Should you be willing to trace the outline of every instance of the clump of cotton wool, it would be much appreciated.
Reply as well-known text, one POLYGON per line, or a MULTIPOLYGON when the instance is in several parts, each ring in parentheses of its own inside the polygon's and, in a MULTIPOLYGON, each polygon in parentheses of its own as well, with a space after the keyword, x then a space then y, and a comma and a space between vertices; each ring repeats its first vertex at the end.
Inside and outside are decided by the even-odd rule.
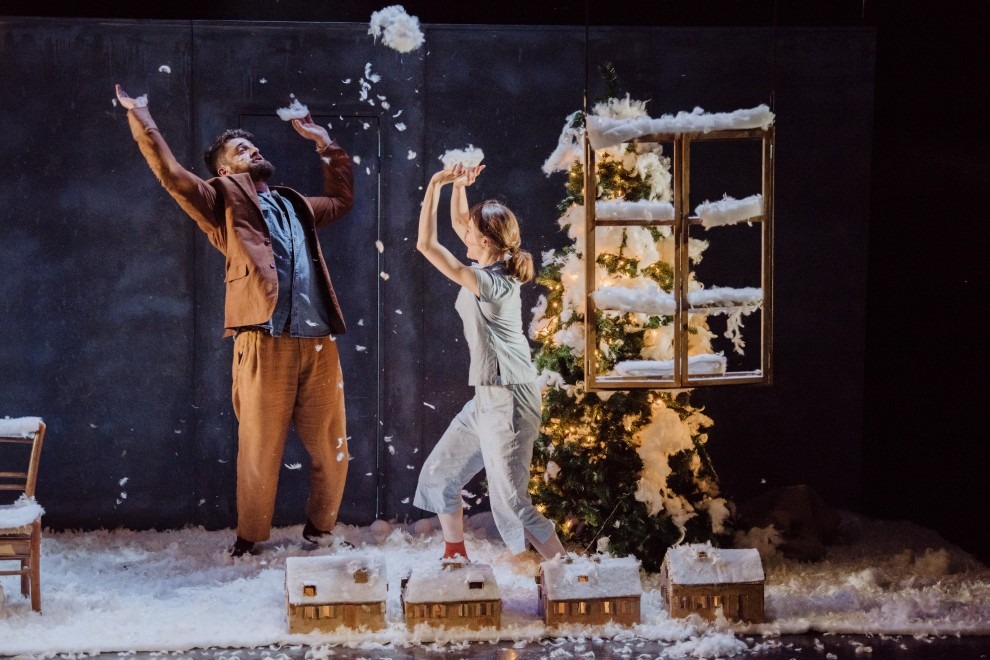
POLYGON ((381 35, 383 44, 401 53, 408 53, 420 47, 426 41, 420 29, 418 17, 407 15, 406 10, 400 5, 391 5, 372 13, 368 32, 376 39, 381 35))
POLYGON ((469 168, 480 165, 484 157, 483 151, 479 148, 470 145, 465 149, 459 149, 449 150, 439 158, 443 163, 445 169, 452 169, 455 165, 460 164, 469 168))
POLYGON ((290 121, 293 119, 301 119, 306 117, 309 113, 308 108, 296 98, 292 94, 292 101, 288 107, 278 108, 276 112, 282 121, 290 121))

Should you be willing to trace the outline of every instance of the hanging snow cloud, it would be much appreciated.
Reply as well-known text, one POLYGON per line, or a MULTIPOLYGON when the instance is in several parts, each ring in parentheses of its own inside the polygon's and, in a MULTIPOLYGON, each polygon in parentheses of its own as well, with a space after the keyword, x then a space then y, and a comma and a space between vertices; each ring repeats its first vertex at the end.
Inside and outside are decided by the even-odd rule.
POLYGON ((383 44, 401 53, 408 53, 420 47, 425 41, 424 36, 420 29, 418 18, 407 14, 404 8, 400 5, 391 5, 372 13, 368 32, 376 39, 381 35, 383 44))

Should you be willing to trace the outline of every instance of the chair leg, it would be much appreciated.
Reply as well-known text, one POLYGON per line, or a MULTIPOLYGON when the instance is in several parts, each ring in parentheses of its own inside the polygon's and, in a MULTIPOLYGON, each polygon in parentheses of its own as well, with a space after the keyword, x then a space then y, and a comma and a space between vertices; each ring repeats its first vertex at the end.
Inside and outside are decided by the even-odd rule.
POLYGON ((32 609, 37 612, 41 612, 40 568, 41 530, 40 521, 37 520, 32 531, 30 577, 30 585, 32 609))
POLYGON ((40 572, 38 567, 38 565, 32 566, 30 583, 31 581, 31 601, 32 609, 37 612, 41 612, 40 572))
POLYGON ((30 592, 29 576, 28 573, 30 566, 29 561, 25 559, 20 559, 20 566, 21 571, 20 578, 20 582, 21 594, 26 597, 30 592))

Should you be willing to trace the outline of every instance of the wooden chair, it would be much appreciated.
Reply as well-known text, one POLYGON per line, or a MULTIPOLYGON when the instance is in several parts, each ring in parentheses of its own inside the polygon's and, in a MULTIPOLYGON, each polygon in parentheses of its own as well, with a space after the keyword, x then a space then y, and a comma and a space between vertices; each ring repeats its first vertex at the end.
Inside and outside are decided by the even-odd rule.
POLYGON ((21 575, 21 594, 31 597, 32 610, 41 612, 40 573, 41 518, 44 512, 34 499, 41 450, 46 428, 45 423, 38 417, 0 418, 0 491, 20 492, 20 496, 12 503, 5 503, 11 498, 5 498, 0 504, 0 575, 21 575), (20 566, 15 569, 4 569, 5 564, 16 560, 20 566))

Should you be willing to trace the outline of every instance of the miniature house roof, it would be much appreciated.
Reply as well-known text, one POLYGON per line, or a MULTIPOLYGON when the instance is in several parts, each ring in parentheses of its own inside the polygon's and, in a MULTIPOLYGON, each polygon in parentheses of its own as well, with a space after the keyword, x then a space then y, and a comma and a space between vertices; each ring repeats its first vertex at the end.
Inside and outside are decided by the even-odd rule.
POLYGON ((286 559, 286 587, 289 603, 295 605, 380 602, 386 600, 387 586, 383 562, 377 558, 315 556, 311 557, 290 557, 286 559), (307 594, 307 586, 315 587, 315 593, 307 594))
POLYGON ((555 600, 575 600, 580 599, 637 596, 642 595, 642 585, 639 572, 640 564, 636 558, 631 556, 623 558, 599 557, 558 558, 542 562, 543 582, 548 598, 555 600))
POLYGON ((457 565, 445 565, 439 564, 414 568, 406 584, 405 599, 406 603, 434 603, 499 600, 501 596, 492 568, 488 564, 469 563, 457 565))
POLYGON ((664 560, 667 565, 671 582, 678 584, 714 584, 756 582, 763 581, 765 577, 759 552, 754 549, 731 549, 715 548, 707 544, 686 544, 669 548, 664 560))

